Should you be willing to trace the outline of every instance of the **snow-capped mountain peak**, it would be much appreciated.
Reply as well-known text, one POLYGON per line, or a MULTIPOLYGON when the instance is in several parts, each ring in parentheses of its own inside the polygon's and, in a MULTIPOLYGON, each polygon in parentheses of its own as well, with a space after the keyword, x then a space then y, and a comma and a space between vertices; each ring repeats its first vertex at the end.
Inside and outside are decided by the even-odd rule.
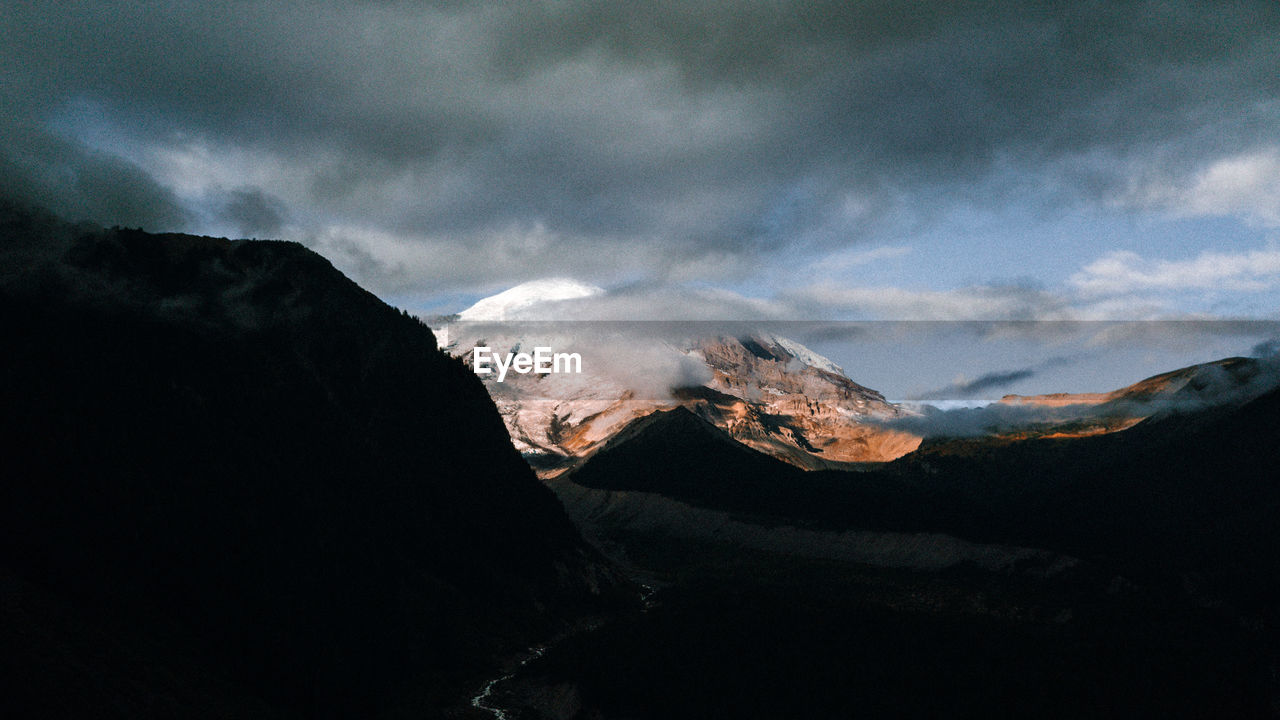
POLYGON ((602 288, 569 278, 550 278, 526 282, 494 295, 482 299, 458 314, 458 320, 497 322, 531 319, 551 319, 533 317, 530 311, 535 311, 538 305, 601 295, 605 292, 602 288))
POLYGON ((538 345, 581 353, 581 374, 513 374, 500 381, 491 375, 484 379, 518 449, 545 471, 557 472, 594 453, 634 419, 681 405, 743 444, 804 468, 842 467, 850 463, 891 460, 918 447, 921 438, 881 427, 883 421, 902 413, 879 393, 853 382, 836 363, 798 342, 766 331, 715 335, 696 325, 694 331, 635 323, 575 324, 566 327, 538 324, 519 326, 520 321, 555 320, 592 310, 609 300, 603 289, 564 277, 529 282, 479 301, 456 316, 462 323, 437 330, 437 338, 447 351, 463 357, 477 344, 513 350, 538 345), (565 306, 586 299, 574 309, 565 306))
POLYGON ((843 368, 824 356, 795 341, 769 333, 761 333, 762 338, 782 348, 795 358, 806 365, 841 376, 845 375, 843 368))

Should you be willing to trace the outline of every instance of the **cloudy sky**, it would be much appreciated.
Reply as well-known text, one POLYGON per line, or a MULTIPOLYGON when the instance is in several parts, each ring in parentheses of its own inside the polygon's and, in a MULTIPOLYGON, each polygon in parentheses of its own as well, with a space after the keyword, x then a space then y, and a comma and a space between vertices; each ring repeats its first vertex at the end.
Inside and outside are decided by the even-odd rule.
POLYGON ((5 193, 49 207, 70 218, 164 230, 301 240, 389 302, 424 314, 454 311, 485 295, 537 277, 571 277, 628 299, 637 318, 676 305, 696 316, 820 319, 1017 319, 1280 318, 1280 2, 1188 2, 687 2, 44 2, 33 0, 0 7, 0 163, 5 193))

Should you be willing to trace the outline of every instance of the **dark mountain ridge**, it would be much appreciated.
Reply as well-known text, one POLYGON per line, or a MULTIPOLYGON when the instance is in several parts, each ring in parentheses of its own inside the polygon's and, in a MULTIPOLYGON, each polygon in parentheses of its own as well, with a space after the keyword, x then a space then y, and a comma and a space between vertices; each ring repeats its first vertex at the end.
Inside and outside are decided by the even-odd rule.
POLYGON ((733 445, 728 434, 683 416, 645 418, 555 485, 591 538, 667 585, 650 611, 553 648, 511 684, 509 703, 549 717, 1186 717, 1275 717, 1280 704, 1276 648, 1280 646, 1280 482, 1275 461, 1280 439, 1280 389, 1242 401, 1229 388, 1275 375, 1269 361, 1229 360, 1151 379, 1159 411, 1123 431, 1085 437, 966 439, 927 442, 911 454, 866 472, 803 471, 733 445), (980 552, 951 563, 947 540, 957 538, 986 553, 1013 552, 1009 562, 985 563, 980 552), (905 542, 915 555, 891 554, 905 542))
POLYGON ((780 481, 793 480, 803 475, 803 471, 775 458, 741 444, 727 433, 685 407, 679 406, 670 410, 658 411, 632 421, 611 438, 599 452, 595 461, 590 461, 574 474, 575 481, 590 487, 674 492, 684 495, 715 497, 739 489, 765 490, 780 481), (681 463, 680 469, 669 467, 672 460, 681 463))
MULTIPOLYGON (((454 701, 498 657, 614 600, 618 579, 581 540, 551 492, 541 486, 515 450, 483 385, 462 364, 438 351, 431 330, 355 285, 320 257, 296 243, 241 241, 67 225, 40 211, 0 207, 0 433, 8 447, 0 459, 0 566, 11 584, 76 608, 120 619, 123 637, 158 635, 202 682, 245 697, 245 705, 310 716, 418 714, 454 701)), ((209 703, 103 663, 67 671, 67 661, 8 658, 34 677, 120 674, 116 683, 60 699, 75 715, 190 715, 209 703)), ((68 690, 48 679, 9 699, 42 704, 68 690)), ((27 633, 68 634, 63 625, 27 633)), ((140 664, 165 664, 168 654, 140 664)))
POLYGON ((1156 381, 1196 376, 1175 394, 1194 400, 1181 410, 1176 401, 1127 430, 1098 436, 1065 438, 934 440, 894 462, 860 472, 785 470, 716 443, 664 443, 642 435, 624 438, 587 461, 569 479, 588 487, 655 492, 707 508, 739 512, 823 528, 947 533, 972 541, 1042 548, 1117 563, 1127 572, 1177 577, 1192 574, 1245 602, 1265 604, 1280 597, 1280 541, 1274 520, 1280 509, 1280 477, 1276 473, 1276 448, 1280 446, 1280 390, 1270 390, 1246 402, 1207 406, 1196 378, 1217 367, 1237 381, 1255 383, 1269 372, 1257 360, 1230 360, 1155 377, 1156 381))

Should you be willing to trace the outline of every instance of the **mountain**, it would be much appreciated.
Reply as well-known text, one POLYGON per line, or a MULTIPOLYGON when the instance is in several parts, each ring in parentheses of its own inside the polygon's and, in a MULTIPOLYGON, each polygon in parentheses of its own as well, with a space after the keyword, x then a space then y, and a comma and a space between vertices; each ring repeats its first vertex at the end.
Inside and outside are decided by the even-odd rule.
POLYGON ((1222 361, 1155 376, 1115 395, 1136 402, 1160 398, 1158 409, 1124 431, 1081 437, 984 438, 924 444, 910 455, 857 472, 800 470, 749 448, 683 407, 634 420, 577 468, 548 481, 590 538, 665 585, 650 610, 553 648, 513 682, 508 704, 562 717, 991 717, 1274 717, 1280 692, 1275 679, 1280 622, 1280 488, 1275 469, 1280 437, 1280 389, 1264 390, 1277 371, 1270 361, 1222 361))
MULTIPOLYGON (((880 423, 904 413, 876 392, 854 383, 831 364, 797 343, 762 333, 697 339, 681 345, 662 340, 630 337, 620 332, 611 336, 611 347, 585 356, 583 375, 508 375, 501 383, 489 375, 485 381, 506 422, 514 443, 534 464, 555 472, 593 454, 633 419, 678 406, 685 407, 748 446, 804 469, 819 469, 890 460, 913 450, 921 439, 908 433, 884 428, 880 423), (617 344, 622 343, 645 344, 630 376, 617 360, 608 360, 604 372, 593 372, 592 363, 607 353, 627 357, 629 348, 617 344), (666 372, 646 373, 645 365, 665 367, 666 372)), ((573 328, 580 335, 551 339, 532 339, 529 334, 469 338, 456 326, 451 327, 452 351, 464 353, 476 345, 491 345, 505 352, 536 346, 575 347, 584 343, 577 338, 594 332, 592 326, 573 328)))
POLYGON ((699 335, 682 328, 667 334, 644 323, 511 321, 515 318, 534 318, 563 299, 587 302, 601 291, 569 280, 531 282, 478 302, 455 317, 464 321, 440 327, 446 349, 469 362, 472 348, 485 345, 504 353, 540 347, 582 350, 583 374, 507 374, 500 382, 493 373, 484 379, 504 418, 514 444, 545 475, 559 472, 597 451, 631 420, 678 406, 684 406, 746 445, 804 469, 847 467, 895 459, 918 447, 920 437, 884 427, 883 423, 909 412, 886 401, 882 394, 853 382, 835 363, 795 341, 765 332, 699 335))
POLYGON ((710 510, 739 513, 836 531, 859 530, 900 533, 941 533, 972 542, 1036 548, 1107 563, 1135 576, 1195 577, 1204 595, 1253 603, 1280 599, 1280 535, 1275 531, 1274 514, 1280 511, 1280 484, 1275 479, 1275 448, 1280 446, 1280 389, 1275 389, 1276 367, 1266 360, 1228 359, 1159 375, 1114 393, 1107 402, 1141 403, 1149 414, 1124 431, 1073 437, 1064 435, 928 441, 917 450, 894 461, 853 472, 831 470, 798 474, 761 455, 751 458, 706 441, 694 447, 674 436, 695 434, 686 421, 680 433, 621 435, 567 476, 567 481, 588 488, 654 493, 710 510))
POLYGON ((659 412, 631 421, 609 440, 596 456, 572 474, 574 483, 593 488, 652 492, 699 501, 714 499, 732 507, 734 496, 759 497, 762 493, 778 499, 788 491, 788 486, 800 480, 805 473, 799 469, 740 443, 723 431, 683 406, 659 412))
POLYGON ((700 387, 677 388, 676 396, 694 410, 744 444, 806 469, 841 467, 851 463, 882 462, 897 458, 917 448, 921 439, 908 433, 888 429, 880 424, 904 414, 903 410, 885 400, 882 394, 851 381, 837 365, 796 342, 767 333, 756 333, 742 337, 722 337, 697 343, 695 351, 712 371, 712 379, 700 387))
POLYGON ((1089 405, 1114 408, 1126 403, 1133 405, 1146 404, 1154 411, 1173 404, 1184 405, 1193 403, 1204 406, 1229 402, 1266 389, 1265 365, 1256 358, 1233 357, 1216 361, 1194 365, 1153 376, 1119 389, 1106 393, 1060 393, 1032 396, 1006 395, 1000 402, 1011 404, 1054 406, 1073 405, 1089 405))
POLYGON ((452 352, 480 342, 505 352, 544 346, 580 350, 591 375, 515 375, 487 385, 525 457, 548 463, 541 474, 591 541, 658 589, 640 611, 554 646, 515 674, 498 693, 504 706, 530 717, 987 717, 993 714, 1034 717, 1267 717, 1275 715, 1280 564, 1275 449, 1280 442, 1280 393, 1274 361, 1232 358, 1159 375, 1108 394, 1015 398, 977 409, 909 413, 848 378, 836 364, 790 341, 764 332, 708 333, 704 324, 662 329, 646 324, 460 324, 452 352), (904 428, 910 446, 887 462, 854 464, 827 459, 873 451, 891 428, 904 428))
MULTIPOLYGON (((1280 509, 1280 488, 1274 472, 1275 449, 1280 441, 1280 390, 1273 388, 1259 395, 1227 396, 1228 402, 1208 405, 1193 382, 1206 365, 1156 378, 1192 376, 1191 400, 1182 405, 1172 403, 1122 432, 1078 438, 1039 438, 1004 444, 978 442, 926 447, 885 469, 885 475, 923 500, 911 517, 894 521, 901 527, 925 524, 975 539, 1028 543, 1084 555, 1104 555, 1124 561, 1135 572, 1161 571, 1196 575, 1207 592, 1230 593, 1238 598, 1280 597, 1280 560, 1273 513, 1280 509)), ((1265 362, 1228 360, 1206 366, 1263 369, 1248 386, 1260 389, 1276 370, 1265 362)))
POLYGON ((1000 401, 1001 405, 1020 409, 1043 408, 1059 412, 1060 416, 1050 421, 1031 422, 1013 431, 997 433, 1001 438, 1056 437, 1082 437, 1116 432, 1127 429, 1147 418, 1176 410, 1194 410, 1245 402, 1267 391, 1273 383, 1266 364, 1254 358, 1233 357, 1186 367, 1153 376, 1114 391, 1102 393, 1056 393, 1032 396, 1006 395, 1000 401))
POLYGON ((4 670, 12 680, 4 714, 80 717, 432 715, 463 696, 506 655, 616 601, 622 581, 581 539, 557 501, 521 460, 481 382, 462 363, 439 351, 431 330, 355 285, 319 256, 296 243, 244 241, 68 225, 40 211, 6 206, 0 210, 0 425, 6 448, 0 459, 0 586, 4 591, 4 670))

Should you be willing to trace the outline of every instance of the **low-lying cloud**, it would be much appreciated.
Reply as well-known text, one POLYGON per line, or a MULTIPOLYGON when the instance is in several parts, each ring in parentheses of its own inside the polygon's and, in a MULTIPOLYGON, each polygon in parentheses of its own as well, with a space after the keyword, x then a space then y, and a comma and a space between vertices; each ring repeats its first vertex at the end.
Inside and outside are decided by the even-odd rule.
POLYGON ((920 400, 941 399, 951 399, 983 397, 995 390, 1006 388, 1018 382, 1035 376, 1036 372, 1030 368, 1018 370, 988 373, 973 380, 956 382, 949 386, 921 394, 914 399, 920 400))

